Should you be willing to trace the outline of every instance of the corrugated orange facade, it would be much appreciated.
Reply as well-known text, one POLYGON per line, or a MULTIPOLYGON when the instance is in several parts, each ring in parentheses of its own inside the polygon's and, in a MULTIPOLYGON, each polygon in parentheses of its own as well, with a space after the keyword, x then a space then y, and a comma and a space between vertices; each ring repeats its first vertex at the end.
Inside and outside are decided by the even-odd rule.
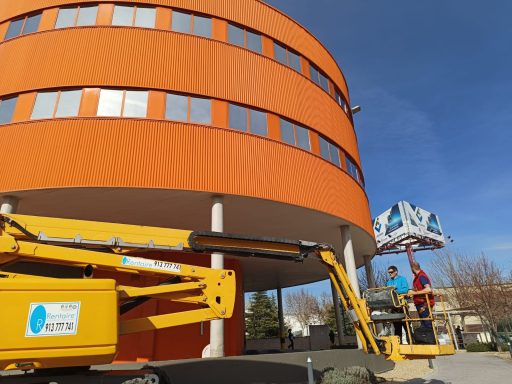
MULTIPOLYGON (((357 140, 349 113, 335 101, 335 89, 339 90, 348 103, 349 97, 344 77, 331 55, 309 32, 285 15, 258 0, 146 0, 121 2, 157 6, 155 28, 115 27, 110 25, 115 2, 99 0, 93 4, 101 4, 95 26, 54 29, 59 8, 86 2, 64 0, 18 0, 0 2, 0 100, 17 95, 17 103, 11 123, 0 126, 0 137, 4 153, 16 156, 1 172, 0 193, 7 194, 31 190, 85 187, 151 188, 206 192, 264 199, 314 210, 346 220, 373 236, 367 198, 363 188, 349 173, 343 159, 338 167, 320 157, 319 136, 334 144, 360 168, 357 140), (149 90, 147 118, 96 117, 99 88, 140 89, 149 90), (79 114, 72 118, 30 120, 37 92, 64 89, 84 89, 79 114), (195 124, 165 120, 165 92, 174 92, 212 99, 211 124, 195 124), (234 103, 267 112, 268 136, 264 137, 229 129, 228 103, 234 103), (169 30, 173 10, 189 11, 213 18, 211 39, 169 30), (307 128, 310 132, 311 150, 307 151, 284 143, 279 132, 279 118, 285 118, 307 128), (229 22, 262 34, 262 55, 227 42, 229 22), (42 11, 38 31, 3 41, 11 21, 42 11), (273 40, 301 55, 302 74, 274 60, 273 40), (311 62, 329 78, 329 92, 323 89, 308 77, 311 62)), ((179 331, 173 330, 143 336, 151 341, 151 348, 139 339, 124 339, 121 360, 197 357, 208 331, 202 335, 187 338, 187 351, 170 350, 165 343, 184 341, 179 331), (145 351, 134 356, 133 349, 141 348, 145 351)), ((243 349, 243 312, 241 297, 238 303, 238 317, 232 320, 233 335, 227 336, 228 354, 240 354, 243 349)), ((157 312, 162 308, 145 306, 144 311, 157 312)), ((187 328, 197 333, 197 326, 187 328)))

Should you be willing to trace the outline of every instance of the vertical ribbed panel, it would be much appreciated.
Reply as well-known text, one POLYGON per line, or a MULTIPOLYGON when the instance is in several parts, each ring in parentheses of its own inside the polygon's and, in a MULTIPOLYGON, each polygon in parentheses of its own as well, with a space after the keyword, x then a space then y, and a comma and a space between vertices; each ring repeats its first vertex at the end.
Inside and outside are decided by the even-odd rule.
POLYGON ((198 191, 255 197, 313 209, 346 219, 371 233, 371 223, 366 195, 360 186, 348 175, 329 163, 304 151, 270 140, 230 130, 159 121, 119 119, 51 120, 3 126, 0 132, 4 153, 17 154, 1 174, 1 192, 21 190, 88 186, 95 187, 159 188, 198 191))
MULTIPOLYGON (((338 86, 348 99, 348 92, 345 80, 334 59, 318 40, 305 29, 290 18, 264 3, 257 0, 212 0, 208 1, 200 0, 149 0, 127 1, 122 2, 144 3, 181 8, 195 11, 230 20, 261 32, 278 40, 302 54, 321 68, 338 86)), ((66 4, 79 4, 85 1, 69 0, 3 0, 0 5, 0 22, 18 15, 27 13, 34 10, 58 6, 66 4)), ((111 0, 97 0, 98 3, 105 2, 113 3, 111 0)))
POLYGON ((96 27, 57 30, 26 36, 0 44, 0 68, 13 68, 7 71, 0 71, 0 96, 39 89, 81 86, 111 86, 169 90, 202 95, 235 102, 269 111, 296 121, 321 133, 345 149, 359 164, 359 158, 355 133, 346 115, 330 96, 310 81, 290 69, 262 56, 221 42, 168 31, 148 30, 137 28, 96 27), (23 67, 12 67, 12 63, 24 63, 23 67))

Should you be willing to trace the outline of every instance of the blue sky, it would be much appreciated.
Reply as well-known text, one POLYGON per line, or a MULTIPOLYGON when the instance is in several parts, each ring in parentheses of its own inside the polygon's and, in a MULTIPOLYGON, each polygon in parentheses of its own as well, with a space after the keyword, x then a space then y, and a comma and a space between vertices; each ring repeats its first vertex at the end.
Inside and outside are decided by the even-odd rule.
MULTIPOLYGON (((455 241, 448 249, 470 255, 485 253, 508 273, 512 265, 512 0, 498 0, 486 3, 476 0, 384 1, 370 0, 272 0, 267 2, 288 14, 312 32, 331 52, 347 78, 352 105, 362 105, 362 111, 354 117, 372 215, 377 215, 398 201, 405 200, 438 214, 445 233, 451 235, 455 241)), ((380 263, 397 265, 409 277, 406 254, 379 257, 380 263)), ((416 255, 427 271, 431 254, 423 252, 416 255)), ((312 290, 328 290, 328 284, 316 284, 312 290)))

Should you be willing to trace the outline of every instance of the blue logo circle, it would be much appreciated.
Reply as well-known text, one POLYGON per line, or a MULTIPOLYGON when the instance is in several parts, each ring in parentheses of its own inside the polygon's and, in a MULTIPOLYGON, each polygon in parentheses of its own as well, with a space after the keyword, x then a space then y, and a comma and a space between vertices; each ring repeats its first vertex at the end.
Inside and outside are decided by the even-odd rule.
POLYGON ((42 330, 45 324, 46 320, 46 310, 44 306, 42 305, 38 305, 32 312, 30 319, 30 328, 33 334, 39 334, 42 330))

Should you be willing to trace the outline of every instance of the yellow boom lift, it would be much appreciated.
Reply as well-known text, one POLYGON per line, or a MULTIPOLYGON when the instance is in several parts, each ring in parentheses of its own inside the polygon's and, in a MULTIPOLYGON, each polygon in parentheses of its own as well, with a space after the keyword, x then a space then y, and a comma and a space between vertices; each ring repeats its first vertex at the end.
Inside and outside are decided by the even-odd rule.
MULTIPOLYGON (((152 250, 162 252, 218 252, 233 255, 282 259, 300 262, 306 257, 316 257, 325 265, 328 276, 336 288, 345 309, 350 315, 364 351, 395 360, 426 358, 454 354, 453 336, 448 326, 449 343, 441 344, 436 331, 436 345, 401 344, 398 336, 378 336, 376 324, 391 319, 374 316, 367 300, 357 298, 342 265, 338 263, 333 248, 326 244, 301 241, 254 237, 214 232, 202 232, 87 221, 9 214, 1 214, 0 219, 0 340, 0 370, 19 370, 96 365, 111 363, 116 356, 119 336, 139 332, 222 318, 229 318, 232 314, 235 298, 235 273, 230 270, 221 270, 160 260, 137 257, 137 252, 152 250), (195 309, 121 321, 120 315, 149 298, 194 304, 195 309), (37 273, 25 274, 2 272, 8 265, 19 262, 40 263, 42 271, 44 264, 72 266, 83 269, 83 278, 49 278, 37 273), (92 278, 95 269, 131 274, 161 277, 165 282, 156 286, 140 287, 121 285, 114 280, 92 278)), ((409 333, 413 319, 408 314, 404 297, 395 298, 392 291, 390 296, 396 308, 403 312, 400 320, 405 322, 409 333)))

